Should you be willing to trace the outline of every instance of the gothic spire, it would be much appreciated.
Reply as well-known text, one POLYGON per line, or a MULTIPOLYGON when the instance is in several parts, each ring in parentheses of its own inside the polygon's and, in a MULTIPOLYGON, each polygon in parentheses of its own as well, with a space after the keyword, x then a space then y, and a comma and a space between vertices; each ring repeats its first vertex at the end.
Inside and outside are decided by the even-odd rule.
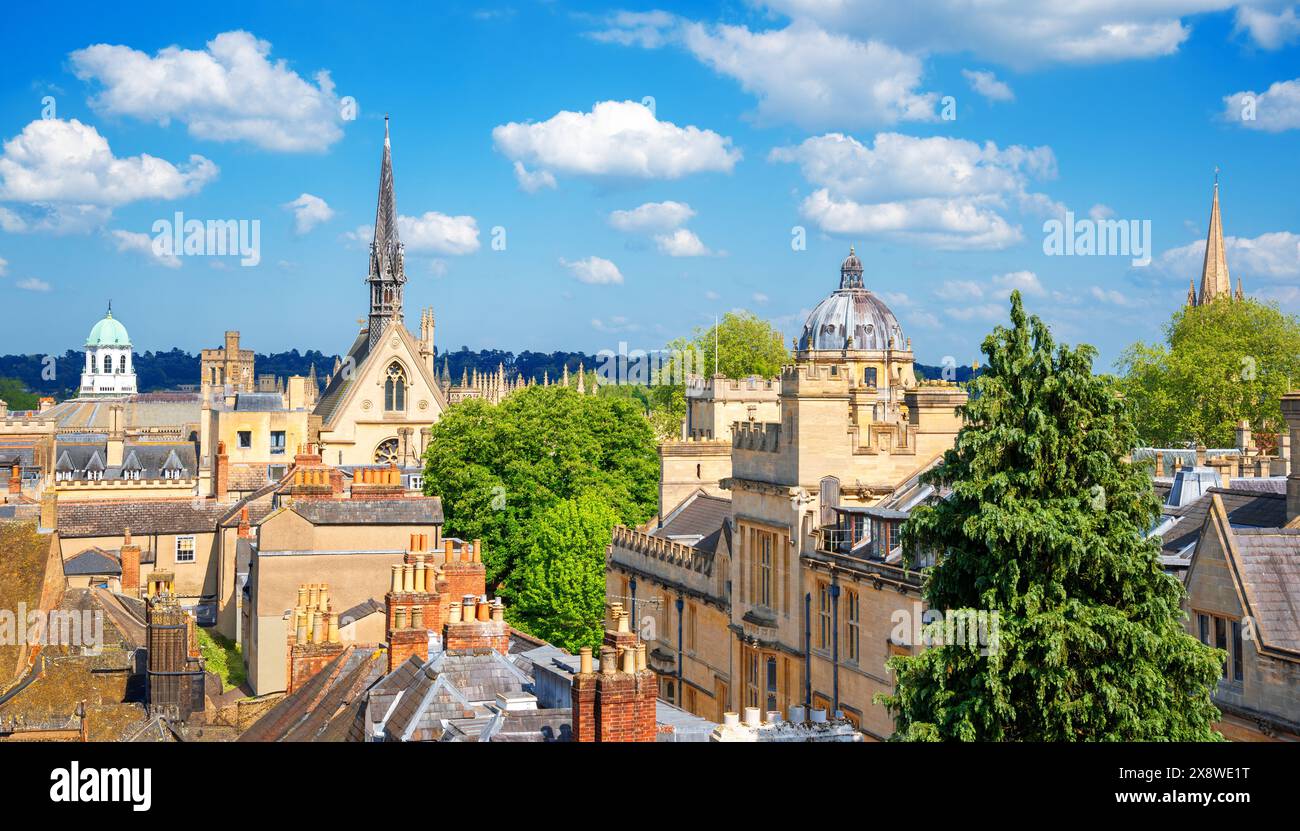
POLYGON ((1206 243, 1205 255, 1198 304, 1206 304, 1219 297, 1232 297, 1232 288, 1225 253, 1219 201, 1218 172, 1216 167, 1212 209, 1206 243))
POLYGON ((403 246, 399 238, 388 120, 385 116, 385 137, 381 165, 379 189, 367 281, 370 288, 369 340, 372 349, 392 321, 401 321, 403 317, 402 302, 403 286, 405 282, 403 246))

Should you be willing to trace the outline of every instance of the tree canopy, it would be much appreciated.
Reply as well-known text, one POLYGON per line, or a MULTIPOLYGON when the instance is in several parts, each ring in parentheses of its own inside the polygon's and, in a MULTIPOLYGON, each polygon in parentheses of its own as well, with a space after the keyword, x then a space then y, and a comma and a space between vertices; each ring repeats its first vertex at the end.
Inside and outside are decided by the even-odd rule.
MULTIPOLYGON (((425 459, 425 492, 443 498, 447 535, 483 539, 488 581, 511 603, 527 597, 536 609, 538 595, 551 590, 532 587, 538 569, 519 570, 526 556, 555 540, 534 526, 549 515, 547 527, 573 527, 572 516, 549 514, 558 503, 573 499, 584 512, 581 527, 586 533, 594 522, 604 523, 605 543, 614 524, 640 525, 657 509, 658 464, 654 436, 638 404, 622 398, 578 394, 572 387, 532 387, 514 393, 496 406, 473 398, 450 408, 434 426, 425 459)), ((580 595, 594 585, 572 589, 580 595)))
POLYGON ((1237 301, 1224 298, 1203 306, 1179 309, 1165 327, 1165 344, 1136 343, 1124 352, 1116 366, 1123 375, 1120 388, 1133 403, 1138 434, 1142 442, 1159 446, 1175 446, 1193 442, 1219 447, 1232 446, 1236 422, 1246 418, 1257 433, 1275 433, 1284 428, 1279 400, 1300 377, 1300 321, 1271 305, 1251 300, 1237 301))
POLYGON ((914 510, 903 528, 904 551, 940 553, 926 580, 925 597, 932 611, 981 610, 997 615, 993 642, 944 643, 888 662, 898 677, 894 695, 880 697, 895 717, 898 738, 909 740, 1209 740, 1219 737, 1211 725, 1219 716, 1209 697, 1222 670, 1223 652, 1203 645, 1183 630, 1182 586, 1160 569, 1157 542, 1145 536, 1161 514, 1147 471, 1123 461, 1136 439, 1128 402, 1117 394, 1112 382, 1092 374, 1093 347, 1056 346, 1041 319, 1026 317, 1018 291, 1011 296, 1011 329, 999 325, 983 342, 988 369, 977 378, 955 446, 925 478, 932 484, 951 487, 951 497, 914 510))

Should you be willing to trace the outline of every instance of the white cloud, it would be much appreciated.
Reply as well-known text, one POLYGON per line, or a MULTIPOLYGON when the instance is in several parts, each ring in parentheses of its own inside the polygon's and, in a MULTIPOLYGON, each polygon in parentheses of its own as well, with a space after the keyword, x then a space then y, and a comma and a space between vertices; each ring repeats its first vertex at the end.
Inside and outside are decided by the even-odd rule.
POLYGON ((752 296, 752 300, 756 303, 761 305, 769 302, 770 298, 765 294, 761 292, 755 292, 752 296))
POLYGON ((807 129, 836 128, 887 125, 903 120, 934 121, 937 93, 919 91, 923 74, 922 60, 876 40, 859 41, 842 34, 828 32, 810 23, 797 21, 784 29, 755 32, 743 26, 687 24, 683 31, 683 42, 696 58, 719 73, 736 79, 744 90, 758 98, 757 119, 762 124, 792 122, 807 129))
POLYGON ((1088 214, 1091 219, 1099 222, 1115 216, 1115 211, 1110 207, 1099 202, 1091 207, 1088 214))
POLYGON ((559 263, 566 268, 581 282, 594 285, 623 284, 623 276, 615 264, 610 260, 595 256, 591 256, 580 260, 572 261, 560 258, 559 263))
POLYGON ((0 258, 0 276, 4 276, 7 274, 8 266, 8 261, 3 258, 0 258))
POLYGON ((1238 33, 1247 33, 1256 45, 1266 50, 1276 50, 1300 39, 1300 18, 1297 14, 1297 6, 1291 6, 1272 13, 1264 9, 1252 8, 1244 5, 1237 8, 1234 31, 1238 33))
POLYGON ((696 214, 689 204, 673 201, 645 203, 631 210, 614 210, 609 217, 610 225, 620 231, 633 232, 668 231, 679 227, 696 214))
POLYGON ((992 71, 980 71, 963 69, 962 74, 976 93, 991 101, 1014 101, 1014 93, 1006 83, 998 80, 992 71))
POLYGON ((605 22, 607 28, 587 33, 588 37, 601 42, 648 48, 659 48, 675 38, 675 28, 681 20, 674 15, 660 9, 648 12, 619 11, 607 16, 605 22))
POLYGON ((295 218, 295 229, 298 234, 306 234, 316 226, 333 218, 334 212, 322 198, 304 192, 296 199, 283 205, 284 209, 293 211, 295 218))
POLYGON ((108 233, 114 241, 119 252, 131 252, 140 254, 156 264, 169 268, 179 268, 182 264, 179 256, 174 254, 160 253, 155 250, 153 243, 154 238, 144 233, 121 230, 112 230, 108 233))
POLYGON ((436 277, 444 277, 449 271, 449 265, 446 260, 439 258, 435 258, 430 263, 430 272, 436 277))
MULTIPOLYGON (((476 218, 467 215, 451 216, 433 210, 418 216, 399 215, 397 221, 399 236, 408 253, 434 253, 448 255, 462 255, 476 252, 480 246, 476 218)), ((361 225, 354 231, 346 233, 344 237, 358 244, 369 245, 373 239, 374 233, 372 225, 361 225)))
POLYGON ((1264 93, 1257 94, 1252 91, 1242 91, 1223 97, 1225 107, 1222 117, 1227 121, 1236 123, 1245 128, 1273 132, 1300 129, 1300 78, 1295 80, 1274 82, 1264 93))
POLYGON ((632 101, 605 101, 595 104, 590 113, 563 111, 543 122, 511 122, 494 128, 492 134, 496 148, 513 161, 524 163, 549 174, 560 173, 595 178, 674 179, 701 172, 730 172, 741 157, 740 151, 732 147, 731 139, 695 126, 679 127, 671 122, 659 120, 648 107, 632 101))
POLYGON ((168 46, 152 56, 125 46, 98 44, 70 53, 73 70, 79 79, 98 81, 104 88, 90 100, 96 111, 111 115, 126 115, 167 125, 173 118, 187 125, 189 133, 197 138, 218 141, 246 141, 264 149, 287 152, 324 151, 342 137, 342 105, 327 70, 316 72, 311 82, 290 69, 286 60, 269 60, 271 44, 244 31, 221 32, 200 51, 168 46))
POLYGON ((661 234, 654 236, 659 252, 675 257, 685 257, 706 256, 711 253, 696 234, 688 229, 680 228, 669 234, 661 234))
POLYGON ((992 283, 995 288, 1005 292, 1008 296, 1012 290, 1019 290, 1023 295, 1032 296, 1045 296, 1046 292, 1035 272, 1023 270, 992 277, 992 283))
MULTIPOLYGON (((942 300, 946 314, 951 318, 964 321, 996 321, 1006 317, 1008 307, 1005 303, 1012 291, 1018 290, 1023 295, 1031 297, 1045 297, 1048 293, 1035 273, 1023 270, 992 276, 986 283, 974 280, 946 280, 933 292, 936 298, 942 300)), ((903 305, 912 305, 910 299, 903 305)))
POLYGON ((712 301, 716 301, 720 299, 721 295, 717 292, 712 290, 707 290, 704 295, 706 300, 712 301))
POLYGON ((1100 302, 1111 305, 1127 307, 1133 304, 1127 295, 1116 290, 1110 289, 1105 289, 1095 285, 1090 288, 1091 295, 1100 302))
POLYGON ((591 319, 591 326, 598 331, 606 333, 615 333, 639 331, 642 327, 638 324, 629 322, 627 318, 622 316, 613 316, 607 321, 597 318, 591 319))
POLYGON ((519 187, 526 192, 533 193, 543 189, 553 189, 557 188, 557 182, 553 174, 546 170, 528 171, 521 161, 515 161, 513 167, 519 187))
POLYGON ((217 166, 202 156, 192 155, 188 164, 179 166, 146 154, 121 158, 114 156, 107 142, 94 127, 75 120, 43 119, 29 123, 19 135, 5 142, 0 159, 0 199, 49 206, 52 212, 64 211, 68 214, 103 213, 92 209, 115 206, 143 199, 174 199, 196 192, 217 176, 217 166))
MULTIPOLYGON (((1300 276, 1300 234, 1288 232, 1271 232, 1253 238, 1225 237, 1225 254, 1231 275, 1268 281, 1292 280, 1300 276)), ((1152 264, 1160 272, 1184 281, 1190 279, 1199 282, 1204 260, 1205 240, 1199 240, 1190 244, 1163 252, 1152 264)))
POLYGON ((1200 13, 1232 8, 1237 0, 1099 0, 1087 3, 1044 3, 1037 0, 1002 0, 998 2, 973 3, 968 0, 934 0, 926 6, 926 15, 916 15, 914 7, 891 0, 762 0, 762 5, 798 20, 811 20, 823 28, 855 36, 878 38, 906 51, 921 53, 969 53, 1000 64, 1021 67, 1054 63, 1099 63, 1151 58, 1173 54, 1190 35, 1191 25, 1185 19, 1200 13))
POLYGON ((17 288, 28 291, 37 292, 49 292, 52 288, 48 282, 37 278, 26 278, 19 281, 15 284, 17 288))
POLYGON ((947 280, 935 291, 935 295, 941 299, 950 300, 965 300, 982 298, 984 294, 984 288, 974 281, 964 280, 947 280))
POLYGON ((1028 148, 1016 145, 1001 149, 990 141, 982 145, 967 140, 942 137, 920 138, 892 133, 878 133, 870 147, 847 135, 832 133, 807 139, 798 146, 777 148, 768 155, 771 161, 798 163, 808 183, 819 187, 803 200, 801 213, 827 233, 847 235, 884 234, 948 249, 1002 249, 1022 239, 1021 229, 1003 217, 1009 201, 1032 213, 1059 209, 1046 195, 1028 191, 1030 179, 1052 179, 1056 173, 1055 157, 1049 147, 1028 148))

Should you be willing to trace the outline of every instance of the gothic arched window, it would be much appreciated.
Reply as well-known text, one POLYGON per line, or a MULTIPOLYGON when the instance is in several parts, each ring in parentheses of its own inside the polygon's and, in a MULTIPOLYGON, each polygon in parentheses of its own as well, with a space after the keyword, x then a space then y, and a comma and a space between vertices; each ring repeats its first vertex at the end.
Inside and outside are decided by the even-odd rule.
POLYGON ((385 411, 400 412, 406 409, 405 403, 407 379, 403 367, 397 362, 393 362, 388 368, 385 383, 385 411))

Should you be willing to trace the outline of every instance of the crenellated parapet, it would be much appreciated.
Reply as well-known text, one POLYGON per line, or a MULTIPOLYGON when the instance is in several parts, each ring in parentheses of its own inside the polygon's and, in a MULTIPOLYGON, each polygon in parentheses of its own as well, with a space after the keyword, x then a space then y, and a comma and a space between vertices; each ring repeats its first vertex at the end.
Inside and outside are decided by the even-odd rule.
POLYGON ((779 452, 782 425, 778 423, 734 422, 732 428, 732 445, 733 449, 772 453, 779 452))
POLYGON ((620 551, 653 559, 671 566, 705 576, 711 576, 713 567, 713 555, 701 551, 691 546, 662 537, 653 536, 622 526, 615 526, 612 535, 612 546, 620 551))

